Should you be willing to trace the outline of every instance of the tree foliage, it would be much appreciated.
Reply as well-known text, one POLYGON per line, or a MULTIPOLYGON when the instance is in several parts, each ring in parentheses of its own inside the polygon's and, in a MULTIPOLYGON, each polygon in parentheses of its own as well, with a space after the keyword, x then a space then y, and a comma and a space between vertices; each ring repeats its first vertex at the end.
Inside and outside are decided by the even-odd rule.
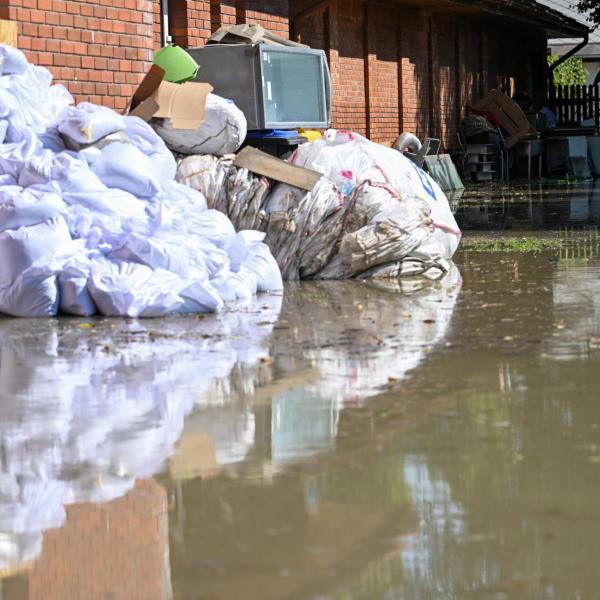
MULTIPOLYGON (((582 85, 586 83, 588 74, 582 59, 578 57, 571 57, 566 61, 555 69, 554 74, 554 82, 555 86, 574 85, 582 85)), ((548 64, 551 65, 558 60, 558 56, 552 54, 548 56, 548 64)))
POLYGON ((597 26, 600 26, 600 2, 597 0, 577 0, 572 6, 581 13, 585 15, 587 19, 597 26))

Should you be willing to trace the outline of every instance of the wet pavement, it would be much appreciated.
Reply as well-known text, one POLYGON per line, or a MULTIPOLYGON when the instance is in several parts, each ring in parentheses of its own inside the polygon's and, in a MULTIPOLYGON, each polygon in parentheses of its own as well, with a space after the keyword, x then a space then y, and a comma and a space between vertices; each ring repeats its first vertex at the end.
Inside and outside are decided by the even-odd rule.
POLYGON ((596 227, 600 189, 589 184, 541 187, 467 192, 456 209, 468 237, 487 231, 524 235, 541 226, 561 238, 561 248, 526 253, 459 250, 455 269, 440 283, 411 278, 396 284, 345 282, 289 284, 284 297, 262 296, 252 305, 214 317, 138 321, 94 320, 0 320, 0 597, 4 600, 37 599, 365 599, 597 599, 596 559, 600 544, 600 262, 596 227))

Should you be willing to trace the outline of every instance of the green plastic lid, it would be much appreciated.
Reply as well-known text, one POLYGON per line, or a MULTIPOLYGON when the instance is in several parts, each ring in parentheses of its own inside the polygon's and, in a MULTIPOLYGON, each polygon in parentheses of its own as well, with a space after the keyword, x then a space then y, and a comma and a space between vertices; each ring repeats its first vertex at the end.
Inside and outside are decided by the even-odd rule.
POLYGON ((165 70, 164 80, 175 83, 182 83, 186 81, 193 80, 197 74, 199 66, 191 56, 183 48, 173 45, 169 45, 159 50, 154 53, 154 63, 165 70))

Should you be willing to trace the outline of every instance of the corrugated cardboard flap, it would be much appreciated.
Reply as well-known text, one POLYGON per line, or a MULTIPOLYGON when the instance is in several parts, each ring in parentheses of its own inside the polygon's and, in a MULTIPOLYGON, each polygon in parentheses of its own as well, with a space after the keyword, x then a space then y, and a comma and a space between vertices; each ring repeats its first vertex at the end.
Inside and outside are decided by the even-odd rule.
POLYGON ((159 107, 154 117, 169 118, 176 129, 191 130, 196 129, 202 124, 205 114, 206 97, 214 88, 210 85, 205 83, 189 82, 181 84, 176 84, 163 81, 153 95, 153 99, 157 102, 159 107))

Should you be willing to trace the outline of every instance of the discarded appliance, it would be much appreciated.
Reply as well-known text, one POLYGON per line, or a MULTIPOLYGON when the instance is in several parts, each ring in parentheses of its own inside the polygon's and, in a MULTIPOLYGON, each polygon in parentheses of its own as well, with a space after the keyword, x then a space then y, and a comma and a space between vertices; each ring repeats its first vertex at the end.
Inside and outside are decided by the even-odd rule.
POLYGON ((249 130, 310 128, 323 129, 329 127, 331 111, 331 81, 324 51, 307 48, 256 44, 216 44, 187 50, 200 66, 195 82, 210 82, 216 94, 234 101, 246 117, 249 130))

